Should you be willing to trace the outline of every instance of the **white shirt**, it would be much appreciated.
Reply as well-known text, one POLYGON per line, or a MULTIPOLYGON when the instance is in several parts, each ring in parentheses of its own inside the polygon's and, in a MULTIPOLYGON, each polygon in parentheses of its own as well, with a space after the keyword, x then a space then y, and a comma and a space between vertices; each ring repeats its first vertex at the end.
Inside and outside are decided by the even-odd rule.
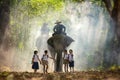
POLYGON ((68 56, 70 55, 66 54, 64 55, 64 59, 68 59, 68 56))
POLYGON ((36 55, 33 55, 34 60, 32 61, 37 62, 38 62, 38 55, 34 54, 36 55))
POLYGON ((74 59, 73 58, 73 54, 69 54, 69 61, 73 61, 74 59))
POLYGON ((48 61, 48 55, 43 55, 42 59, 43 57, 43 61, 44 60, 48 61))

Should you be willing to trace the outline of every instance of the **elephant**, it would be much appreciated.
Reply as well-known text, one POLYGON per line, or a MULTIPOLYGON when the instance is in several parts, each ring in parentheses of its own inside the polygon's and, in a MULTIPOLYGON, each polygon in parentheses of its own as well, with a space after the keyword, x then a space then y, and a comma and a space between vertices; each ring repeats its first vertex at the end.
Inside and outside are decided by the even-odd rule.
POLYGON ((63 58, 62 57, 62 53, 74 40, 68 36, 66 35, 61 34, 57 34, 51 37, 47 40, 48 46, 48 48, 50 51, 51 56, 55 59, 54 67, 54 71, 57 72, 62 72, 63 71, 62 68, 63 58))

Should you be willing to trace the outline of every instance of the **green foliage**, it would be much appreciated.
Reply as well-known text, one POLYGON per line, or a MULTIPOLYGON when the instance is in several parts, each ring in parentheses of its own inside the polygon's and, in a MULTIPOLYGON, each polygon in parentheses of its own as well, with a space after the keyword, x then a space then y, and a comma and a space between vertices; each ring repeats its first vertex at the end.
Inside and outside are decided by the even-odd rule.
MULTIPOLYGON (((103 2, 102 4, 102 0, 88 0, 88 1, 93 3, 94 4, 101 6, 102 6, 103 2)), ((78 3, 79 2, 83 2, 87 0, 72 0, 72 2, 77 2, 78 3)))
POLYGON ((21 12, 25 12, 28 13, 28 14, 30 17, 33 16, 31 17, 36 16, 41 16, 41 15, 46 13, 52 10, 54 11, 58 11, 61 10, 64 4, 64 1, 62 0, 21 0, 23 1, 15 0, 11 0, 11 7, 14 7, 20 5, 27 8, 28 9, 23 10, 25 9, 20 9, 24 11, 21 12))
MULTIPOLYGON (((26 46, 26 42, 29 38, 30 34, 29 34, 31 29, 30 22, 29 24, 29 19, 36 17, 41 17, 41 19, 45 19, 42 17, 44 17, 43 14, 44 14, 48 13, 47 14, 52 11, 53 12, 62 10, 62 9, 65 4, 65 1, 67 0, 11 0, 11 12, 10 16, 11 18, 10 22, 11 26, 11 37, 13 40, 13 44, 17 46, 17 47, 21 49, 24 48, 25 44, 26 46)), ((100 5, 101 4, 101 0, 90 0, 92 3, 100 5)), ((70 0, 73 2, 82 2, 86 0, 84 0, 70 0)), ((49 18, 47 19, 45 18, 46 19, 42 21, 44 21, 48 20, 49 21, 51 17, 52 16, 46 15, 49 18)))
POLYGON ((3 0, 0 1, 0 7, 3 3, 3 0))
POLYGON ((114 71, 115 70, 119 70, 120 68, 120 66, 113 64, 115 65, 113 65, 108 69, 114 71))
MULTIPOLYGON (((13 42, 12 41, 12 45, 13 45, 20 49, 23 49, 26 44, 26 40, 27 41, 29 37, 29 33, 30 29, 26 27, 29 27, 30 26, 29 23, 29 17, 27 9, 27 6, 23 6, 23 2, 19 2, 18 5, 11 6, 10 21, 10 26, 11 24, 10 30, 11 28, 10 32, 11 36, 10 36, 13 42)), ((25 2, 26 0, 23 1, 25 2)))
POLYGON ((91 0, 91 2, 100 6, 102 5, 102 0, 91 0))
POLYGON ((39 16, 48 12, 51 10, 55 11, 59 11, 63 6, 64 2, 59 0, 30 0, 28 5, 26 6, 29 6, 29 15, 31 16, 38 15, 39 16))
POLYGON ((86 0, 84 0, 71 0, 74 2, 82 2, 86 0))
POLYGON ((20 49, 24 49, 26 45, 26 43, 29 38, 31 29, 31 25, 30 25, 29 21, 31 18, 41 16, 41 18, 43 14, 47 13, 52 10, 53 11, 57 11, 61 10, 64 4, 65 3, 61 0, 21 0, 23 1, 17 0, 11 0, 11 7, 10 20, 11 18, 10 23, 11 27, 9 28, 11 29, 10 32, 11 36, 10 36, 13 42, 11 42, 12 44, 13 45, 20 49))

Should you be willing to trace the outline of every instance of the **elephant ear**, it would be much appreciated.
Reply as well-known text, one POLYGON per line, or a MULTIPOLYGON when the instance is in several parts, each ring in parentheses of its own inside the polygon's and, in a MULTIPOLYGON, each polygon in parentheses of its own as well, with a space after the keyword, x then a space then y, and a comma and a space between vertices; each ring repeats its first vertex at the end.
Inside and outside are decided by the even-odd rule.
POLYGON ((67 47, 73 42, 75 41, 70 37, 69 36, 65 36, 65 40, 64 38, 65 42, 66 47, 67 47))
POLYGON ((53 48, 54 48, 53 41, 53 37, 49 38, 47 41, 48 45, 52 47, 53 48))

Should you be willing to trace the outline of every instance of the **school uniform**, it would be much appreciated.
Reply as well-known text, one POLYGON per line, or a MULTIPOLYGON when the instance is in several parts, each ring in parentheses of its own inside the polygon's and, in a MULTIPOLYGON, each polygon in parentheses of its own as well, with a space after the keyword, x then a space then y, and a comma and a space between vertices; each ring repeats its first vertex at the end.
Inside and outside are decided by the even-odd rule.
POLYGON ((68 64, 69 62, 69 57, 68 59, 69 55, 67 53, 66 55, 65 53, 64 58, 63 64, 68 64))
POLYGON ((33 59, 32 69, 39 69, 39 64, 38 63, 39 59, 37 58, 40 57, 36 54, 33 55, 34 61, 33 59))
POLYGON ((48 65, 48 55, 43 55, 42 58, 42 64, 44 65, 48 65))
POLYGON ((69 67, 74 67, 74 63, 73 54, 69 54, 69 67))

